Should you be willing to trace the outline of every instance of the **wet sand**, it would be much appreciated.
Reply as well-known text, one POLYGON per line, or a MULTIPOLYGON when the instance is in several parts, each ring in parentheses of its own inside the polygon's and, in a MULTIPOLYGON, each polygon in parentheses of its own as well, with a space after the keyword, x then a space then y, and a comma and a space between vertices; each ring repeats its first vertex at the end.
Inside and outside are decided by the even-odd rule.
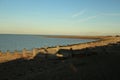
MULTIPOLYGON (((51 54, 48 54, 46 58, 43 52, 43 55, 42 52, 37 54, 34 59, 28 60, 21 58, 11 61, 9 61, 5 63, 1 63, 0 66, 0 80, 120 80, 120 74, 119 76, 120 70, 120 37, 107 37, 99 41, 90 43, 87 43, 87 45, 92 45, 87 47, 82 48, 79 46, 80 44, 68 46, 64 47, 66 46, 60 47, 60 49, 56 52, 64 53, 71 54, 72 52, 72 56, 68 56, 63 58, 51 58, 51 55, 54 56, 51 54), (77 48, 73 46, 78 46, 77 48), (72 47, 73 49, 71 50, 70 48, 72 47), (68 48, 69 46, 69 50, 68 48)), ((47 52, 50 53, 50 51, 47 52)))

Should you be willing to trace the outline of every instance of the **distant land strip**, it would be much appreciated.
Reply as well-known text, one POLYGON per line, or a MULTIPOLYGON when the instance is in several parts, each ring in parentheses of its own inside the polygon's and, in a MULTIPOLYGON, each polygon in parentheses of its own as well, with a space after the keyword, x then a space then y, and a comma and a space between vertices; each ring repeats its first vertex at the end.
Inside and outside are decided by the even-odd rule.
POLYGON ((108 37, 112 37, 110 36, 76 36, 64 35, 47 35, 43 37, 54 38, 67 38, 80 39, 102 39, 108 37))

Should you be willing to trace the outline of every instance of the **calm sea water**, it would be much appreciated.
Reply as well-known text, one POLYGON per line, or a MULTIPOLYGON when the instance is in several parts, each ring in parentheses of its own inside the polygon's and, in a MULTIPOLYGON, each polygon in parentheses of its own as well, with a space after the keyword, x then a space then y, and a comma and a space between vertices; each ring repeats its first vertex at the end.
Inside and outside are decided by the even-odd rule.
POLYGON ((7 50, 13 51, 16 50, 20 51, 21 50, 24 48, 28 49, 29 50, 33 49, 34 48, 39 48, 49 46, 49 47, 59 45, 66 45, 73 44, 82 43, 94 41, 96 40, 86 39, 73 39, 59 38, 48 38, 41 36, 26 35, 12 35, 4 34, 0 34, 0 50, 4 52, 7 50))

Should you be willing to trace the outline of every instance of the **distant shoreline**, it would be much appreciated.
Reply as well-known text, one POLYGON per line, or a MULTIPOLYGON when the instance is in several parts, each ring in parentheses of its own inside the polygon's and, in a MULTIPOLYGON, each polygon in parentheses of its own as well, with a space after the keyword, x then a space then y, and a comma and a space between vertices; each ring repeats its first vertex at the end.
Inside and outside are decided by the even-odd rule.
POLYGON ((113 37, 111 36, 84 36, 80 35, 82 36, 76 35, 45 35, 39 34, 41 35, 37 34, 39 35, 35 34, 0 34, 1 35, 24 35, 37 36, 41 36, 49 38, 66 38, 73 39, 71 38, 76 39, 102 39, 108 37, 113 37))
MULTIPOLYGON (((53 38, 68 38, 81 39, 101 39, 109 36, 76 36, 64 35, 44 35, 44 37, 53 38)), ((111 37, 111 36, 110 35, 110 37, 111 37)))

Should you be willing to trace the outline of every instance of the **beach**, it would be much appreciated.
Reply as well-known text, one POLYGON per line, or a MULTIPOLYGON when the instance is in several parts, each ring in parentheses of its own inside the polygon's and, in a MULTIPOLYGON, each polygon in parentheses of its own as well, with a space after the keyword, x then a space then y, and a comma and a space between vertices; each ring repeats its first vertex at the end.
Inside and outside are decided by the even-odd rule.
POLYGON ((0 80, 120 80, 120 0, 0 0, 0 80))
MULTIPOLYGON (((16 55, 16 58, 13 54, 12 56, 13 57, 4 62, 5 56, 3 60, 1 60, 2 62, 0 65, 0 80, 120 80, 119 74, 120 70, 119 67, 120 69, 120 37, 116 36, 101 36, 89 37, 83 36, 85 37, 78 37, 77 35, 78 40, 80 38, 98 39, 95 41, 86 43, 78 44, 73 44, 65 46, 60 45, 55 47, 37 48, 37 53, 33 55, 27 54, 24 58, 22 54, 16 55)), ((69 36, 65 38, 75 38, 77 37, 69 36)), ((62 37, 56 36, 55 38, 64 38, 62 37)), ((1 58, 3 56, 0 56, 0 60, 1 58)), ((50 36, 48 37, 52 37, 54 36, 50 36)))

